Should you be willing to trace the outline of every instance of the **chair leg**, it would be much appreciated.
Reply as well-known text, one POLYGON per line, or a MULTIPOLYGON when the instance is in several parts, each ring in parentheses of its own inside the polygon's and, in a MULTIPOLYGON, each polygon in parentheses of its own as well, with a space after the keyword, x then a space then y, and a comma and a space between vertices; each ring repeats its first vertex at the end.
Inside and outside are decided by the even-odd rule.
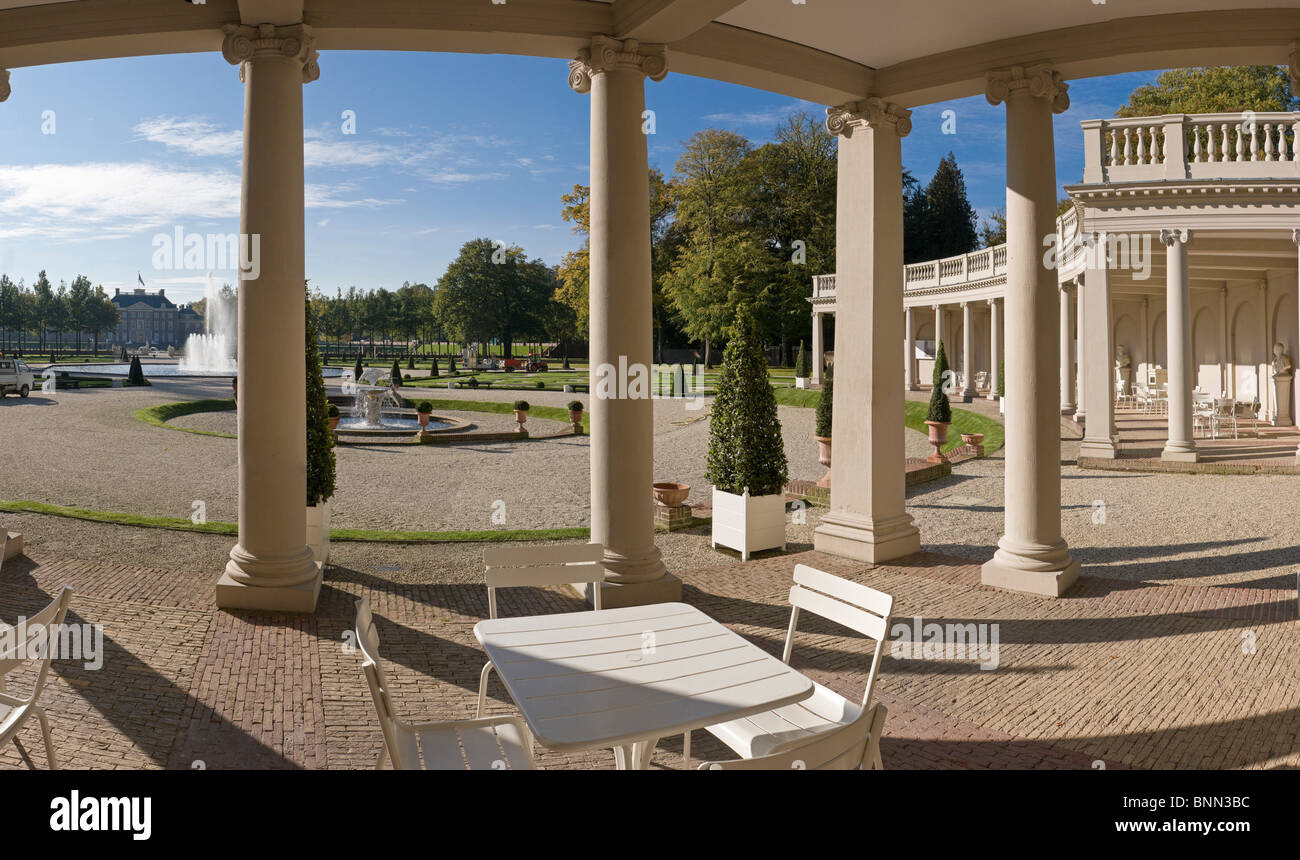
POLYGON ((33 705, 32 711, 37 718, 41 728, 46 749, 49 769, 54 770, 58 769, 47 718, 43 709, 38 706, 33 705))
POLYGON ((481 673, 479 692, 476 714, 476 718, 481 718, 486 704, 487 685, 490 672, 493 668, 493 663, 490 661, 485 664, 481 673))
POLYGON ((691 732, 687 731, 683 737, 683 753, 685 764, 685 769, 690 770, 691 748, 691 732))
POLYGON ((376 764, 376 770, 382 770, 386 757, 386 741, 381 745, 381 749, 376 764))

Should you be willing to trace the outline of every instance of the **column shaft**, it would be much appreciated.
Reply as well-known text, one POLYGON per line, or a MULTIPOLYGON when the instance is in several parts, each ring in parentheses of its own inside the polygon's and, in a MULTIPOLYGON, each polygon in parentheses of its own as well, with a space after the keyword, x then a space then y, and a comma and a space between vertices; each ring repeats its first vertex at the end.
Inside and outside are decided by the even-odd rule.
POLYGON ((1084 398, 1089 407, 1084 436, 1078 456, 1108 459, 1117 458, 1117 435, 1115 425, 1112 375, 1108 372, 1114 351, 1110 318, 1111 295, 1106 257, 1105 236, 1092 238, 1098 265, 1087 269, 1079 293, 1079 322, 1094 334, 1088 339, 1080 341, 1082 348, 1080 367, 1081 382, 1085 387, 1084 398), (1084 367, 1092 368, 1092 372, 1083 377, 1084 367))
POLYGON ((972 402, 975 393, 974 366, 974 331, 973 308, 969 301, 961 303, 963 315, 963 337, 962 360, 964 380, 961 395, 962 402, 972 402))
POLYGON ((916 380, 915 340, 915 326, 913 310, 910 306, 905 309, 905 333, 904 356, 905 366, 904 375, 905 385, 908 390, 917 390, 918 386, 916 380))
POLYGON ((1006 364, 1016 370, 1006 398, 1005 531, 994 558, 982 567, 983 584, 1053 596, 1060 596, 1078 576, 1080 566, 1069 553, 1061 532, 1060 419, 1059 389, 1060 335, 1056 272, 1042 264, 1043 239, 1054 234, 1056 199, 1052 113, 1067 108, 1066 84, 1048 67, 1017 68, 990 74, 988 100, 1007 104, 1007 202, 1008 248, 1006 311, 1006 364))
POLYGON ((592 382, 590 433, 591 542, 603 544, 607 579, 602 592, 602 604, 609 607, 680 599, 680 581, 668 575, 654 539, 652 487, 654 462, 653 407, 648 384, 640 397, 633 389, 631 374, 648 373, 652 360, 652 287, 647 143, 643 128, 645 64, 662 72, 662 55, 636 53, 634 44, 596 38, 592 50, 571 66, 571 84, 591 96, 590 288, 589 295, 590 362, 592 382), (623 376, 625 367, 629 376, 623 383, 598 396, 597 381, 601 374, 623 376))
POLYGON ((919 551, 919 532, 905 509, 903 339, 896 323, 903 310, 901 136, 910 131, 909 113, 875 98, 846 109, 831 109, 828 124, 832 131, 840 133, 837 211, 837 337, 836 408, 834 412, 831 509, 813 535, 816 549, 876 563, 919 551))
POLYGON ((1075 394, 1074 359, 1075 314, 1071 287, 1067 283, 1059 288, 1060 366, 1060 379, 1061 415, 1072 415, 1076 408, 1075 394))
POLYGON ((812 332, 812 355, 811 382, 815 385, 820 385, 823 379, 825 358, 824 353, 824 337, 823 314, 815 311, 813 315, 812 332))
MULTIPOLYGON (((1073 419, 1078 423, 1083 423, 1086 419, 1089 387, 1087 383, 1088 375, 1088 363, 1083 358, 1085 347, 1087 326, 1084 311, 1084 297, 1087 286, 1086 282, 1080 282, 1075 285, 1074 307, 1075 335, 1076 346, 1072 354, 1074 368, 1077 404, 1073 419)), ((1100 373, 1107 379, 1112 378, 1108 364, 1093 367, 1100 367, 1092 372, 1100 373)), ((1107 323, 1109 332, 1109 317, 1107 323)))
POLYGON ((215 591, 218 607, 308 612, 314 610, 321 583, 321 571, 306 543, 306 505, 305 356, 304 169, 302 95, 305 63, 315 66, 310 37, 300 28, 264 28, 229 28, 223 50, 228 60, 240 62, 245 87, 241 232, 261 254, 254 273, 240 273, 238 296, 238 420, 239 538, 215 591), (248 40, 250 31, 258 36, 256 47, 248 40))
POLYGON ((1166 246, 1167 259, 1166 318, 1167 323, 1168 383, 1168 438, 1161 456, 1165 460, 1195 462, 1199 456, 1193 434, 1192 367, 1193 362, 1191 336, 1190 292, 1187 268, 1187 243, 1190 233, 1186 230, 1161 230, 1161 240, 1166 246))
POLYGON ((998 400, 997 390, 1000 386, 1002 369, 1002 319, 1000 299, 989 299, 990 313, 990 362, 991 368, 988 400, 998 400))

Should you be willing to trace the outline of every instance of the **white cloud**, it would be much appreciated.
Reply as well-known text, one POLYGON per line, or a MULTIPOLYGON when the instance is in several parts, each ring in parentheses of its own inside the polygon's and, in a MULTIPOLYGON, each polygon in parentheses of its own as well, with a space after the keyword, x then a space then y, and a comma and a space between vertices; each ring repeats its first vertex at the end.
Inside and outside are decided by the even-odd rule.
MULTIPOLYGON (((127 238, 139 232, 182 224, 211 223, 215 219, 238 219, 240 203, 240 175, 232 170, 185 170, 140 163, 87 163, 75 165, 0 166, 0 239, 39 238, 52 240, 83 241, 127 238)), ((306 207, 328 209, 387 206, 399 201, 347 196, 354 190, 347 185, 327 186, 312 184, 305 188, 306 207)))
POLYGON ((421 175, 430 182, 434 184, 460 184, 481 181, 495 181, 507 178, 506 174, 497 172, 471 173, 444 168, 443 169, 422 171, 421 175))
POLYGON ((192 155, 203 157, 224 156, 238 159, 242 153, 242 132, 238 130, 224 130, 205 118, 199 117, 184 119, 162 116, 142 120, 134 128, 137 138, 183 151, 192 155))
POLYGON ((815 112, 825 109, 810 102, 799 100, 764 110, 739 113, 731 112, 724 112, 705 115, 703 119, 707 121, 739 125, 760 125, 773 126, 781 122, 793 113, 801 110, 815 112))

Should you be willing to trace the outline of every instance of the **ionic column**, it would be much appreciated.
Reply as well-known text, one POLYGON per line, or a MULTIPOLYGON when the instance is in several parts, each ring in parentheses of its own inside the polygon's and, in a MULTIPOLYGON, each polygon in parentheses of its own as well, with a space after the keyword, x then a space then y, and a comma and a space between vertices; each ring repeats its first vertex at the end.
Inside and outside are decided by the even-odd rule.
POLYGON ((919 531, 905 510, 904 375, 901 365, 903 341, 896 323, 903 310, 901 140, 911 129, 910 112, 874 97, 855 104, 828 110, 827 129, 840 136, 837 205, 837 309, 836 408, 834 412, 831 509, 814 533, 815 549, 876 563, 919 551, 919 531))
MULTIPOLYGON (((578 92, 591 94, 590 291, 590 364, 594 394, 598 375, 626 367, 633 373, 652 364, 652 289, 647 142, 643 129, 645 79, 662 80, 667 72, 664 48, 597 36, 570 66, 570 85, 578 92)), ((602 592, 602 606, 611 607, 680 600, 681 582, 667 573, 653 536, 653 403, 646 390, 643 397, 628 396, 592 397, 590 426, 591 541, 604 545, 607 579, 602 592)))
POLYGON ((1141 382, 1145 385, 1149 384, 1151 370, 1155 364, 1152 349, 1151 329, 1149 312, 1150 304, 1150 298, 1143 296, 1140 313, 1143 336, 1143 361, 1141 382))
POLYGON ((1193 362, 1191 336, 1190 292, 1187 268, 1187 243, 1191 232, 1185 229, 1167 229, 1160 232, 1160 240, 1167 248, 1167 277, 1166 300, 1168 371, 1168 438, 1161 456, 1163 460, 1189 462, 1196 462, 1199 456, 1193 434, 1192 367, 1193 362))
POLYGON ((249 273, 240 272, 238 296, 238 368, 239 538, 215 590, 219 608, 313 612, 321 583, 322 573, 306 543, 306 471, 304 319, 304 175, 302 85, 320 76, 313 39, 307 26, 256 26, 227 25, 222 50, 226 60, 239 66, 244 89, 243 174, 241 202, 241 232, 260 253, 260 263, 249 273))
POLYGON ((1220 334, 1220 365, 1221 397, 1228 397, 1231 358, 1229 351, 1228 327, 1229 329, 1228 312, 1227 287, 1226 282, 1220 289, 1220 311, 1221 315, 1220 334))
MULTIPOLYGON (((1077 346, 1071 353, 1076 381, 1077 405, 1074 415, 1075 423, 1085 423, 1088 399, 1087 392, 1091 390, 1087 385, 1088 373, 1088 362, 1081 359, 1086 341, 1086 316, 1082 311, 1087 284, 1086 280, 1075 284, 1074 312, 1075 326, 1075 339, 1077 346)), ((1111 379, 1108 363, 1092 373, 1102 373, 1104 378, 1111 379)), ((1109 331, 1110 323, 1108 315, 1106 324, 1109 331)))
POLYGON ((1109 372, 1113 351, 1110 311, 1111 294, 1106 256, 1108 247, 1104 234, 1087 234, 1082 239, 1089 248, 1090 265, 1085 271, 1083 285, 1079 292, 1079 318, 1081 327, 1085 318, 1088 331, 1094 332, 1088 340, 1081 339, 1082 359, 1080 363, 1081 384, 1085 386, 1085 399, 1088 405, 1088 416, 1085 426, 1085 435, 1080 447, 1079 456, 1114 460, 1117 456, 1117 436, 1114 414, 1114 389, 1109 372), (1092 372, 1083 377, 1084 367, 1092 367, 1092 372))
POLYGON ((814 311, 812 329, 812 353, 813 363, 810 380, 813 385, 821 385, 823 378, 825 360, 824 351, 824 337, 823 316, 821 312, 814 311))
POLYGON ((1060 369, 1060 410, 1062 415, 1073 415, 1076 410, 1074 368, 1074 352, 1075 314, 1071 284, 1067 283, 1059 285, 1060 369))
POLYGON ((989 72, 986 96, 990 104, 1007 104, 1007 211, 1008 243, 1006 311, 1006 364, 1015 369, 1014 384, 1007 387, 1005 406, 1006 447, 1005 472, 1005 532, 995 556, 981 568, 983 584, 1050 596, 1060 596, 1079 576, 1080 564, 1070 556, 1061 528, 1060 423, 1059 397, 1053 393, 1059 386, 1059 310, 1056 272, 1043 265, 1042 240, 1055 232, 1056 191, 1052 115, 1068 108, 1067 85, 1050 66, 1038 65, 989 72))
POLYGON ((994 401, 998 399, 997 392, 1001 384, 1002 340, 1001 299, 988 299, 990 311, 990 360, 991 368, 989 392, 986 398, 994 401))
POLYGON ((975 394, 974 371, 974 337, 973 308, 970 302, 964 300, 961 304, 963 315, 963 347, 962 354, 964 380, 961 395, 962 402, 971 403, 975 394))
POLYGON ((905 385, 908 390, 917 390, 919 386, 916 381, 915 338, 915 327, 913 311, 912 307, 906 307, 905 312, 905 333, 904 354, 905 368, 904 375, 905 385))
MULTIPOLYGON (((0 526, 0 562, 16 556, 23 552, 23 536, 19 533, 6 531, 3 526, 0 526)), ((6 69, 0 67, 0 102, 6 101, 11 92, 10 81, 10 72, 6 69)))

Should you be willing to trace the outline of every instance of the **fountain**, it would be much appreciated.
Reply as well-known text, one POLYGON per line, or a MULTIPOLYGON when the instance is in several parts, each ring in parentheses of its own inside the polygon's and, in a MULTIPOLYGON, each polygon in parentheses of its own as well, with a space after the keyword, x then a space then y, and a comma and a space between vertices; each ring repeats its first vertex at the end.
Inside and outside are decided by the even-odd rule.
POLYGON ((235 358, 237 313, 237 308, 222 295, 222 291, 209 273, 205 286, 205 334, 189 334, 178 368, 183 372, 236 373, 237 363, 235 358))

